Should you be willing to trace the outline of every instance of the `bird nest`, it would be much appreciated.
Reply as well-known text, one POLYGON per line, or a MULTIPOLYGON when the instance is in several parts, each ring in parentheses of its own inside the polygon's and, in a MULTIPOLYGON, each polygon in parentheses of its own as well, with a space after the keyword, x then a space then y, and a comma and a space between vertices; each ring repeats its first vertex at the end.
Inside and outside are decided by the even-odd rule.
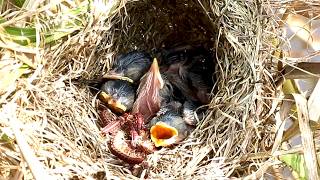
MULTIPOLYGON (((266 15, 267 7, 257 1, 188 1, 182 0, 170 1, 164 0, 158 1, 146 0, 130 2, 123 0, 109 1, 108 6, 98 7, 92 11, 99 12, 92 16, 88 15, 85 28, 70 35, 57 45, 45 49, 42 56, 45 66, 35 70, 35 78, 27 82, 19 81, 19 93, 9 96, 3 111, 15 120, 13 124, 18 125, 35 154, 44 166, 47 173, 58 178, 95 178, 99 179, 117 177, 121 179, 138 177, 159 178, 180 178, 215 179, 229 177, 244 177, 253 174, 265 165, 269 157, 262 155, 272 148, 275 133, 272 110, 272 100, 276 93, 273 79, 275 67, 270 55, 271 49, 268 44, 270 36, 267 32, 272 32, 272 27, 266 15), (159 49, 172 47, 177 45, 201 45, 208 49, 215 60, 215 71, 216 82, 212 88, 211 101, 207 106, 206 116, 200 121, 196 129, 183 143, 171 148, 164 148, 148 156, 145 163, 133 166, 127 164, 120 160, 109 151, 106 137, 101 135, 95 94, 91 92, 88 86, 77 82, 77 80, 92 80, 100 77, 112 67, 113 60, 120 54, 135 50, 143 50, 153 55, 159 49), (103 16, 104 7, 109 9, 107 18, 103 16)), ((1 156, 2 165, 21 167, 25 175, 30 174, 30 164, 17 148, 9 147, 8 153, 1 156)), ((10 121, 5 121, 2 125, 10 128, 10 121)), ((7 175, 13 172, 1 172, 7 175)))

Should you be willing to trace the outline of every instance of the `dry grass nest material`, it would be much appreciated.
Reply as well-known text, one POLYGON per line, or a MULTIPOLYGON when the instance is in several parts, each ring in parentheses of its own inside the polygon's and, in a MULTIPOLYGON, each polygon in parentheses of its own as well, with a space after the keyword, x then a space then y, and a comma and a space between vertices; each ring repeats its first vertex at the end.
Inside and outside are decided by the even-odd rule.
MULTIPOLYGON (((262 155, 272 148, 275 131, 271 113, 272 99, 275 95, 275 87, 273 83, 274 68, 270 56, 271 51, 267 39, 272 30, 265 12, 268 7, 259 1, 208 1, 186 1, 182 0, 172 1, 142 1, 128 2, 124 0, 113 1, 117 9, 107 17, 88 14, 86 27, 69 36, 57 45, 45 48, 39 56, 45 66, 36 69, 32 77, 19 79, 16 85, 16 90, 2 100, 2 118, 1 123, 2 131, 12 135, 12 125, 20 130, 29 145, 49 175, 58 178, 99 178, 106 177, 133 178, 147 174, 149 178, 178 178, 215 179, 229 177, 245 177, 257 171, 270 157, 262 155), (164 148, 148 157, 144 165, 131 167, 116 158, 108 149, 105 137, 101 136, 95 98, 87 86, 75 83, 74 79, 95 79, 109 70, 113 61, 117 54, 137 49, 153 53, 156 49, 173 46, 177 44, 201 44, 212 51, 217 62, 215 71, 217 78, 215 89, 205 117, 191 136, 182 144, 170 149, 164 148)), ((1 146, 1 157, 2 175, 7 176, 15 174, 18 168, 25 176, 30 175, 29 164, 24 159, 19 148, 14 143, 12 147, 1 146)))

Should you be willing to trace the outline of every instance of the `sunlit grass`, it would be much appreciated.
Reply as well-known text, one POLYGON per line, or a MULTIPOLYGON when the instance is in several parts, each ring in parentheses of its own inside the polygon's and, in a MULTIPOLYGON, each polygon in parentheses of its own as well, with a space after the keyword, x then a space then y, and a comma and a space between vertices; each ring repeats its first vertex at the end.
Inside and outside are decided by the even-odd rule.
MULTIPOLYGON (((5 113, 1 112, 4 118, 0 120, 0 151, 7 152, 0 155, 0 162, 9 163, 10 176, 22 173, 27 177, 31 177, 29 169, 34 159, 41 164, 40 168, 59 179, 73 177, 90 178, 98 172, 104 172, 109 179, 115 176, 123 178, 134 178, 127 166, 118 161, 109 151, 96 123, 97 117, 95 96, 87 88, 73 84, 73 79, 84 78, 94 79, 109 69, 114 56, 118 51, 143 47, 150 50, 170 36, 164 33, 167 25, 159 19, 155 20, 139 11, 130 0, 99 0, 87 1, 73 0, 49 1, 25 0, 6 1, 0 0, 1 17, 0 22, 0 46, 1 50, 0 71, 0 97, 1 110, 8 105, 16 104, 15 109, 5 113), (14 140, 21 132, 25 137, 22 141, 27 142, 34 152, 33 160, 22 160, 25 152, 24 146, 14 140), (17 117, 17 131, 13 134, 10 117, 17 117), (129 10, 140 12, 129 17, 129 10), (131 28, 138 24, 142 24, 140 29, 131 28), (145 19, 147 23, 142 23, 141 18, 145 19)), ((205 11, 208 21, 200 23, 217 28, 206 31, 214 34, 215 41, 210 46, 217 61, 218 86, 211 103, 207 105, 209 109, 206 116, 190 139, 186 143, 171 149, 163 149, 148 158, 149 166, 142 173, 149 173, 151 178, 181 178, 250 177, 261 178, 268 173, 268 168, 275 164, 288 165, 302 178, 309 177, 314 167, 307 167, 310 163, 304 163, 306 153, 318 153, 319 143, 316 136, 312 141, 312 136, 319 128, 317 117, 319 87, 312 91, 310 97, 301 97, 302 93, 295 81, 296 77, 312 77, 319 74, 317 70, 307 73, 296 70, 298 58, 289 58, 282 48, 282 43, 289 47, 287 39, 276 33, 281 27, 270 23, 270 19, 276 18, 275 22, 279 21, 279 17, 267 16, 264 11, 290 5, 266 1, 262 9, 259 1, 229 1, 225 0, 213 1, 194 1, 199 10, 205 11), (302 134, 308 138, 299 147, 301 151, 292 153, 285 143, 293 137, 302 134), (293 128, 285 129, 283 123, 289 119, 295 121, 293 128), (299 108, 292 94, 298 94, 303 106, 299 108), (312 123, 308 123, 304 115, 312 117, 312 123), (274 84, 277 79, 283 79, 278 87, 274 84), (291 72, 277 72, 284 69, 295 69, 291 72), (315 149, 304 149, 312 146, 314 140, 315 149), (283 153, 279 158, 274 154, 283 153), (290 105, 280 105, 290 101, 290 105), (285 65, 277 67, 279 62, 285 65)), ((296 28, 300 22, 290 18, 295 25, 297 37, 307 41, 310 29, 304 26, 296 28)), ((150 14, 156 16, 159 12, 150 10, 150 14)), ((313 155, 308 161, 317 161, 313 155)), ((201 36, 195 31, 196 37, 201 36)))

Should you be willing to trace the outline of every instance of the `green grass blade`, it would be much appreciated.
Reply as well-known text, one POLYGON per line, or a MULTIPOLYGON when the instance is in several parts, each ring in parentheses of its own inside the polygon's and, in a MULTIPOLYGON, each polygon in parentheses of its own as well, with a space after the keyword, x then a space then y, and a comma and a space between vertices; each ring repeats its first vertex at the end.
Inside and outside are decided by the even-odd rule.
POLYGON ((24 3, 25 3, 25 0, 15 0, 14 3, 17 7, 22 8, 24 3))
POLYGON ((10 27, 4 27, 5 31, 8 38, 17 43, 21 45, 30 45, 30 44, 35 42, 36 40, 36 32, 35 28, 28 28, 10 27))
POLYGON ((290 167, 292 168, 292 170, 298 174, 300 180, 307 180, 308 178, 306 166, 304 159, 304 156, 301 154, 288 154, 280 156, 280 160, 282 161, 290 167))

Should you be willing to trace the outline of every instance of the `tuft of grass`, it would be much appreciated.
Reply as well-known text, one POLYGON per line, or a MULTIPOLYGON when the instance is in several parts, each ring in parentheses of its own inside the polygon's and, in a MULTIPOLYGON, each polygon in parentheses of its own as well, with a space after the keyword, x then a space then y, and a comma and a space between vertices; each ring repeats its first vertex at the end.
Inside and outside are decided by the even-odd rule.
MULTIPOLYGON (((306 106, 318 97, 314 95, 311 100, 306 97, 296 96, 303 99, 303 109, 290 94, 298 93, 296 81, 283 79, 291 76, 281 69, 290 69, 291 75, 298 71, 299 76, 305 77, 305 72, 312 77, 318 73, 306 68, 299 69, 295 58, 289 58, 283 47, 289 44, 289 39, 283 38, 281 30, 290 14, 297 11, 308 14, 302 7, 310 8, 316 5, 311 2, 306 6, 294 2, 226 0, 210 1, 176 1, 176 4, 165 1, 94 0, 90 1, 29 1, 1 2, 0 41, 1 52, 0 71, 1 87, 1 113, 6 115, 0 122, 1 131, 6 133, 0 138, 5 143, 0 145, 0 165, 5 168, 0 173, 6 177, 37 177, 36 169, 58 179, 103 177, 124 179, 142 177, 147 174, 148 178, 221 179, 232 177, 252 179, 264 177, 270 168, 279 163, 278 156, 294 151, 304 154, 304 158, 316 162, 316 155, 319 147, 312 135, 318 128, 317 124, 308 125, 306 106), (135 49, 144 50, 154 54, 160 48, 180 44, 201 44, 211 50, 216 62, 215 68, 217 79, 206 114, 192 135, 184 142, 173 148, 164 148, 149 156, 146 161, 148 166, 131 166, 124 164, 109 152, 106 143, 109 137, 102 137, 99 132, 96 97, 87 86, 74 84, 73 79, 95 79, 110 69, 113 59, 117 54, 135 49), (285 142, 301 132, 305 136, 300 146, 290 149, 285 142), (285 123, 290 120, 295 120, 296 128, 286 129, 285 123), (16 108, 8 112, 3 109, 13 104, 16 108), (17 143, 6 147, 12 140, 17 143), (287 85, 281 82, 291 82, 287 85)), ((313 178, 316 166, 313 162, 312 166, 306 165, 306 174, 313 178)), ((283 161, 290 166, 289 161, 283 161)), ((300 166, 302 161, 296 161, 300 166)))
POLYGON ((2 118, 0 122, 1 132, 6 132, 2 136, 1 150, 7 153, 1 153, 1 177, 18 179, 22 177, 29 179, 40 177, 45 174, 55 178, 72 178, 75 172, 78 177, 88 177, 104 169, 105 163, 95 163, 95 155, 102 154, 101 149, 106 149, 95 122, 97 116, 87 95, 82 94, 89 91, 78 90, 75 86, 67 86, 63 81, 69 79, 68 75, 59 74, 59 70, 51 73, 51 68, 56 63, 60 63, 66 59, 55 52, 66 44, 87 51, 76 55, 74 48, 68 48, 73 56, 84 58, 88 52, 92 52, 98 41, 106 29, 105 23, 107 18, 111 18, 120 6, 120 1, 62 1, 33 1, 17 1, 13 3, 1 1, 2 12, 0 26, 1 49, 0 76, 1 85, 0 90, 1 116, 9 118, 2 118), (6 114, 5 107, 11 103, 17 108, 6 114), (11 138, 16 143, 9 146, 6 138, 8 134, 12 134, 11 138), (94 146, 98 146, 97 150, 92 151, 94 146), (83 132, 83 127, 90 127, 83 132), (76 129, 78 133, 71 132, 76 129), (73 134, 78 137, 72 138, 73 134), (12 122, 14 116, 16 121, 12 122), (66 103, 71 103, 69 107, 66 103))

